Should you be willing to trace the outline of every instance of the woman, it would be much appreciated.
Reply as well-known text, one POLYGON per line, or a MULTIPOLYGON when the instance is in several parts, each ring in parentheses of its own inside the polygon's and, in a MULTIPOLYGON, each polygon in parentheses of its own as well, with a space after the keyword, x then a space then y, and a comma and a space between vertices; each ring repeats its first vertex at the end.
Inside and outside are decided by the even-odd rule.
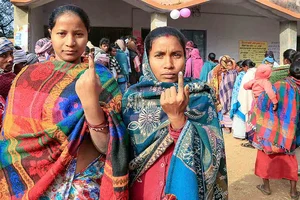
POLYGON ((190 56, 189 57, 186 62, 186 65, 184 77, 188 77, 195 78, 199 79, 203 64, 203 61, 201 57, 198 49, 197 48, 193 48, 195 49, 192 49, 188 56, 190 56))
POLYGON ((120 39, 119 39, 115 42, 116 48, 117 46, 116 52, 117 50, 116 55, 115 57, 118 62, 119 63, 121 68, 121 72, 124 76, 124 78, 119 80, 118 81, 119 86, 122 93, 123 95, 127 89, 127 87, 129 79, 129 66, 127 58, 126 53, 124 52, 126 48, 124 41, 120 39))
POLYGON ((292 49, 287 49, 289 50, 284 51, 283 56, 283 66, 280 66, 272 69, 272 74, 270 78, 270 80, 272 83, 273 84, 278 81, 281 80, 285 79, 288 75, 291 62, 292 63, 294 56, 296 53, 296 51, 292 49))
POLYGON ((233 137, 240 139, 245 139, 246 137, 246 124, 248 117, 247 115, 251 107, 253 96, 252 91, 246 90, 242 87, 249 79, 253 81, 255 73, 256 70, 255 65, 256 64, 249 59, 244 60, 241 65, 242 66, 244 71, 240 73, 236 80, 234 88, 234 92, 232 102, 231 112, 231 116, 233 120, 232 128, 233 130, 233 137), (238 92, 237 90, 238 87, 238 92))
POLYGON ((231 131, 232 125, 232 121, 229 114, 231 105, 232 94, 234 83, 236 79, 237 75, 237 71, 235 69, 235 62, 230 56, 226 55, 220 58, 220 64, 212 70, 212 77, 209 77, 209 79, 208 83, 213 87, 219 102, 218 101, 217 107, 222 125, 227 131, 229 134, 231 131))
POLYGON ((131 155, 130 159, 131 181, 130 197, 134 200, 141 199, 146 200, 175 198, 179 200, 188 199, 227 199, 227 178, 223 137, 221 132, 214 105, 214 100, 211 88, 198 80, 184 79, 182 72, 185 66, 185 38, 178 30, 170 27, 161 27, 150 32, 145 41, 144 70, 144 76, 140 83, 130 87, 123 97, 122 104, 123 118, 129 132, 131 140, 131 155))
MULTIPOLYGON (((239 61, 235 64, 237 64, 236 70, 240 72, 239 73, 234 84, 232 95, 231 106, 230 114, 230 118, 233 119, 234 115, 235 114, 236 114, 240 105, 239 104, 237 99, 241 84, 243 78, 246 72, 243 68, 243 64, 242 66, 243 61, 239 61), (239 68, 243 70, 242 71, 238 70, 239 68)), ((233 129, 234 131, 234 127, 233 125, 233 129)))
POLYGON ((129 75, 129 81, 130 85, 136 84, 139 80, 140 74, 140 67, 141 63, 139 59, 135 42, 132 40, 131 39, 128 43, 128 47, 130 59, 130 63, 131 71, 129 75))
POLYGON ((299 199, 300 195, 296 187, 298 179, 298 166, 296 158, 294 154, 296 149, 300 144, 300 80, 300 60, 291 64, 290 69, 290 76, 284 80, 276 82, 274 85, 278 101, 278 110, 273 112, 273 105, 271 100, 265 93, 260 96, 251 116, 250 120, 255 127, 255 132, 253 144, 258 150, 255 167, 255 174, 263 179, 263 184, 256 187, 264 194, 267 195, 271 194, 269 179, 286 179, 290 180, 290 195, 292 199, 299 199))
POLYGON ((125 128, 119 115, 121 99, 121 95, 116 82, 109 71, 103 66, 99 65, 95 67, 92 54, 90 55, 89 64, 80 64, 81 56, 85 49, 88 39, 88 32, 90 28, 89 19, 86 13, 79 7, 68 5, 57 8, 53 11, 49 20, 49 29, 56 60, 25 67, 15 80, 9 94, 2 132, 3 137, 0 143, 0 184, 1 199, 100 199, 100 181, 101 183, 101 199, 127 199, 127 168, 125 128))

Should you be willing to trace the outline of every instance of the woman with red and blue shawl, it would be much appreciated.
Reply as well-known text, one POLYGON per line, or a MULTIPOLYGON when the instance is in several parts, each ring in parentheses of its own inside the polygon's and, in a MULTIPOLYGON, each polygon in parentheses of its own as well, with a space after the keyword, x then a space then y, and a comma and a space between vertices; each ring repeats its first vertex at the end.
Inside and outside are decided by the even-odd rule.
POLYGON ((250 120, 251 124, 253 124, 255 128, 255 134, 253 140, 253 146, 257 148, 258 150, 255 167, 255 174, 263 179, 263 184, 256 187, 264 194, 267 195, 271 194, 269 179, 286 179, 290 180, 291 187, 290 190, 290 195, 292 199, 299 199, 300 194, 297 190, 296 186, 298 179, 298 166, 295 154, 295 150, 300 144, 300 60, 291 64, 290 69, 290 76, 283 80, 276 82, 274 85, 275 90, 278 101, 278 111, 273 111, 273 104, 269 96, 263 93, 259 96, 257 103, 254 107, 250 120))
POLYGON ((176 199, 180 200, 217 199, 228 199, 225 150, 223 137, 215 108, 215 99, 212 89, 207 85, 197 79, 184 78, 185 56, 185 39, 181 32, 174 28, 168 27, 161 27, 150 32, 145 41, 145 51, 143 65, 144 76, 140 83, 131 86, 125 94, 122 101, 122 109, 124 122, 129 132, 131 144, 130 159, 130 196, 131 200, 176 199))
POLYGON ((120 117, 121 105, 121 95, 117 83, 106 67, 94 64, 93 54, 89 56, 89 63, 80 63, 82 54, 88 41, 88 32, 90 28, 89 19, 87 15, 81 8, 70 5, 66 5, 56 8, 52 13, 49 20, 49 30, 55 54, 55 60, 27 66, 19 73, 13 83, 8 97, 0 144, 0 193, 1 199, 28 199, 32 200, 41 199, 123 199, 128 199, 127 185, 128 181, 127 142, 125 127, 120 117))

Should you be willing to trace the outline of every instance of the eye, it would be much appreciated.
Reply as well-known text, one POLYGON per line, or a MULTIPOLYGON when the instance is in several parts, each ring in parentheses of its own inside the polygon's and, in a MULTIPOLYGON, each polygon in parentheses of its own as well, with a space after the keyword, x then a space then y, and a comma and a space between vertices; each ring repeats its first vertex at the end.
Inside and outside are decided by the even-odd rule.
POLYGON ((79 37, 81 37, 85 34, 81 33, 76 33, 75 35, 79 37))
POLYGON ((66 34, 63 32, 58 32, 57 35, 61 36, 65 36, 66 34))
POLYGON ((183 56, 179 53, 175 53, 173 56, 176 58, 181 58, 183 56))
POLYGON ((159 53, 157 54, 155 54, 154 57, 159 59, 163 58, 163 54, 159 53))

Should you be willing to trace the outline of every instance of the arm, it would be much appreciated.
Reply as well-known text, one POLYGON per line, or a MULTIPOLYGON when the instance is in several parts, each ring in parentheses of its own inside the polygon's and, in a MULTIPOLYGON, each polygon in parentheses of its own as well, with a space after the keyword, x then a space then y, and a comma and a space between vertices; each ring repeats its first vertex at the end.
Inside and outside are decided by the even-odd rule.
POLYGON ((96 74, 94 60, 93 55, 89 55, 89 69, 86 70, 77 81, 75 88, 77 94, 80 100, 85 114, 86 119, 87 123, 88 121, 91 138, 97 150, 102 153, 106 153, 108 142, 109 137, 108 130, 107 124, 104 113, 102 109, 99 104, 99 96, 102 90, 102 88, 99 76, 96 74))
POLYGON ((263 83, 264 89, 269 97, 273 104, 277 104, 278 102, 278 100, 277 100, 275 92, 273 91, 271 82, 269 80, 265 80, 263 83))
POLYGON ((252 80, 244 84, 243 86, 245 90, 252 90, 252 87, 255 81, 255 79, 252 80))

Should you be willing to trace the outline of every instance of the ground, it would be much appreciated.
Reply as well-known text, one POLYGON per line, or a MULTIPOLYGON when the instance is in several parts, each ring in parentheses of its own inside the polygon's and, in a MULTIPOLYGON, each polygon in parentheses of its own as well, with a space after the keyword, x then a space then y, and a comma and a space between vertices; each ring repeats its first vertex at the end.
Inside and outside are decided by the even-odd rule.
MULTIPOLYGON (((290 200, 289 191, 290 186, 288 180, 271 180, 270 182, 272 193, 270 196, 263 195, 260 191, 256 189, 256 185, 263 183, 260 178, 254 175, 254 169, 257 150, 249 148, 241 147, 240 144, 245 141, 232 138, 232 134, 224 134, 226 150, 227 160, 228 179, 229 185, 229 200, 290 200)), ((298 190, 300 190, 300 186, 299 181, 297 185, 298 190)))

